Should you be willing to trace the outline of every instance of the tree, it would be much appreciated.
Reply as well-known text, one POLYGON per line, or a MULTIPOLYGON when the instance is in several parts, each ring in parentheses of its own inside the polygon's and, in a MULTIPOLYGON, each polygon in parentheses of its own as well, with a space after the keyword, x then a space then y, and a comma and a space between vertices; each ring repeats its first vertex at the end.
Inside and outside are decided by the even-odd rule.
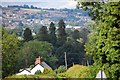
POLYGON ((86 43, 88 40, 88 35, 90 32, 87 28, 83 28, 80 30, 80 34, 79 32, 80 36, 79 34, 80 38, 84 39, 83 40, 83 43, 86 43))
POLYGON ((91 14, 93 18, 96 22, 96 26, 97 25, 94 31, 95 32, 92 32, 89 36, 89 40, 85 47, 86 47, 86 53, 92 55, 93 57, 95 66, 99 67, 99 69, 101 69, 105 70, 106 74, 107 74, 108 78, 113 78, 117 80, 119 80, 120 78, 120 57, 119 59, 120 55, 120 26, 119 22, 120 24, 120 12, 119 8, 120 6, 120 2, 109 2, 105 3, 103 2, 101 3, 93 2, 91 3, 84 3, 85 6, 88 6, 86 7, 92 10, 90 11, 94 14, 91 14), (89 7, 92 6, 92 9, 89 7), (93 45, 90 45, 91 44, 93 45), (92 48, 94 49, 91 49, 92 48))
POLYGON ((79 39, 80 35, 79 31, 78 30, 74 30, 72 34, 72 38, 75 40, 79 39))
POLYGON ((49 41, 49 35, 47 29, 47 27, 46 26, 42 26, 39 31, 38 36, 37 34, 37 39, 40 41, 49 41))
POLYGON ((51 42, 54 46, 56 44, 57 38, 55 32, 56 32, 56 28, 53 22, 51 22, 50 25, 49 29, 50 33, 50 44, 51 42))
POLYGON ((16 35, 13 34, 13 35, 8 34, 3 28, 2 35, 2 77, 5 77, 14 73, 15 73, 18 68, 16 67, 17 63, 17 60, 18 56, 16 56, 20 53, 18 53, 20 46, 19 45, 20 43, 16 35))
POLYGON ((66 42, 67 36, 65 29, 65 24, 63 20, 63 19, 59 21, 58 26, 59 27, 58 30, 58 45, 60 46, 64 44, 66 42))
POLYGON ((57 63, 58 67, 60 65, 64 65, 64 55, 65 57, 64 53, 65 51, 67 55, 68 67, 70 67, 73 63, 73 62, 78 64, 82 64, 82 61, 84 57, 84 45, 83 45, 80 43, 76 41, 71 41, 73 42, 69 41, 64 44, 62 45, 64 46, 62 46, 58 48, 57 47, 56 54, 57 58, 58 56, 59 61, 57 63))
POLYGON ((31 30, 28 28, 27 27, 24 31, 23 35, 24 37, 23 36, 24 40, 25 41, 27 41, 25 42, 32 40, 33 39, 31 30))
POLYGON ((23 46, 24 47, 21 47, 20 51, 20 55, 23 57, 20 57, 21 63, 18 64, 20 65, 24 65, 20 67, 28 67, 33 64, 34 64, 36 57, 40 56, 41 58, 42 56, 42 60, 43 60, 49 63, 49 64, 53 64, 53 66, 56 60, 57 60, 55 56, 51 54, 51 52, 53 48, 52 44, 51 44, 47 42, 39 41, 28 41, 30 42, 26 42, 23 46))

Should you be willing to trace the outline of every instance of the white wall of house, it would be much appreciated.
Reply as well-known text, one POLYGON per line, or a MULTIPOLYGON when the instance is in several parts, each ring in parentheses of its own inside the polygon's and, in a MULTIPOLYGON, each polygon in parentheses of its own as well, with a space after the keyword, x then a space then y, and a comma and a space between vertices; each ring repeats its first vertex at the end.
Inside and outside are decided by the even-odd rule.
POLYGON ((42 73, 44 70, 44 68, 39 64, 37 64, 33 69, 29 71, 25 70, 22 71, 22 72, 15 74, 18 75, 34 75, 36 71, 40 70, 42 73))
POLYGON ((22 72, 15 74, 18 75, 31 75, 31 73, 29 71, 25 70, 22 71, 22 72))
POLYGON ((35 74, 36 71, 39 70, 42 72, 44 71, 44 68, 39 64, 38 64, 31 70, 31 74, 35 74))

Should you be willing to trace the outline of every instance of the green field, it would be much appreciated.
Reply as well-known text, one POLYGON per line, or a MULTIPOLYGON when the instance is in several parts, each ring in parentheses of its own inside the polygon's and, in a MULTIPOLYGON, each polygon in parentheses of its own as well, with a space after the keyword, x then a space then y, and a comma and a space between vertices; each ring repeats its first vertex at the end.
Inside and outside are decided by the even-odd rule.
POLYGON ((31 9, 21 8, 21 10, 31 11, 32 12, 41 12, 41 10, 39 9, 31 9))

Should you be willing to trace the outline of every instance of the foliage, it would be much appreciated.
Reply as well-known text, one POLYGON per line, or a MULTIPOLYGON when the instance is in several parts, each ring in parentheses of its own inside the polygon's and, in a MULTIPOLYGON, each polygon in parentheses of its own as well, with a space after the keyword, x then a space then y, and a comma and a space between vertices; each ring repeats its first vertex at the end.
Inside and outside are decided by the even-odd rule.
POLYGON ((29 69, 30 68, 33 68, 34 66, 35 65, 30 65, 29 69))
POLYGON ((89 66, 89 67, 85 69, 85 68, 80 71, 79 73, 79 77, 82 78, 95 78, 99 70, 100 69, 94 66, 89 66))
POLYGON ((27 27, 24 31, 23 35, 24 41, 29 41, 33 39, 31 30, 28 28, 27 27))
POLYGON ((84 58, 84 46, 80 43, 76 41, 70 41, 66 42, 63 46, 59 47, 56 51, 56 54, 59 60, 59 65, 63 65, 64 63, 64 52, 66 52, 68 63, 68 67, 72 65, 74 63, 72 62, 78 63, 82 63, 82 59, 84 58))
POLYGON ((34 62, 36 58, 36 57, 41 56, 42 58, 42 60, 47 61, 49 64, 49 59, 53 58, 49 56, 51 56, 51 54, 50 54, 53 48, 52 44, 46 42, 38 41, 28 41, 30 42, 26 42, 23 47, 21 47, 19 56, 20 55, 22 55, 22 57, 20 57, 21 62, 20 65, 24 65, 24 67, 28 67, 26 66, 30 67, 28 65, 34 64, 34 62))
POLYGON ((18 78, 21 80, 31 79, 35 79, 39 78, 39 75, 11 75, 13 76, 9 76, 4 79, 7 80, 9 79, 12 80, 18 80, 18 78))
POLYGON ((74 65, 74 66, 69 68, 66 72, 67 76, 71 78, 79 78, 80 77, 79 73, 84 69, 88 69, 86 68, 88 67, 79 65, 74 65))
POLYGON ((52 69, 44 68, 44 73, 43 71, 42 76, 43 74, 47 74, 53 71, 52 69))
POLYGON ((58 30, 58 40, 57 44, 58 46, 62 46, 66 41, 67 37, 67 34, 65 30, 65 24, 63 20, 63 19, 59 21, 58 26, 59 27, 58 30))
POLYGON ((72 34, 72 38, 75 40, 79 39, 80 35, 78 30, 74 30, 72 34))
POLYGON ((79 34, 81 34, 78 36, 81 36, 79 37, 83 39, 83 43, 86 43, 88 41, 88 37, 87 36, 90 32, 90 30, 86 28, 82 28, 84 29, 81 29, 79 34))
POLYGON ((38 70, 34 73, 38 75, 42 72, 39 70, 38 70))
POLYGON ((49 32, 50 38, 50 43, 51 43, 55 46, 57 39, 55 32, 56 32, 56 28, 53 22, 51 22, 50 25, 49 29, 50 33, 49 32))
POLYGON ((60 66, 54 71, 58 74, 58 73, 62 73, 66 71, 66 67, 64 66, 60 66))
POLYGON ((65 73, 58 73, 57 76, 59 78, 67 78, 67 74, 65 73))
POLYGON ((38 34, 37 35, 37 40, 42 41, 49 41, 49 37, 48 33, 47 28, 46 26, 42 26, 40 29, 38 34))
POLYGON ((16 67, 18 55, 18 52, 20 47, 19 43, 20 45, 20 42, 17 37, 17 36, 13 34, 14 35, 9 35, 3 28, 2 33, 2 76, 5 77, 11 74, 15 73, 18 68, 16 67))
POLYGON ((96 22, 96 26, 97 25, 95 29, 89 36, 89 42, 85 45, 87 54, 92 55, 95 63, 95 65, 100 67, 100 69, 105 70, 108 75, 108 78, 120 79, 120 58, 119 60, 120 54, 119 55, 120 51, 120 23, 119 25, 120 21, 120 9, 119 11, 120 6, 120 2, 111 2, 103 3, 105 2, 101 3, 93 2, 92 3, 88 2, 89 3, 84 3, 82 4, 88 7, 91 11, 91 15, 96 22))

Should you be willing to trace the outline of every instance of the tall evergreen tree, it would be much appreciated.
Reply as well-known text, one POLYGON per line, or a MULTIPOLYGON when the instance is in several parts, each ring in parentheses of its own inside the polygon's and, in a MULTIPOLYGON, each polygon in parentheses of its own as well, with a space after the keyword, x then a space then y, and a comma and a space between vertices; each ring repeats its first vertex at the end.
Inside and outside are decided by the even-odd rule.
POLYGON ((67 36, 65 29, 65 24, 63 20, 64 19, 61 19, 58 24, 58 28, 59 26, 58 31, 58 45, 60 45, 60 46, 64 44, 66 42, 67 36))
POLYGON ((40 41, 48 41, 49 43, 49 35, 47 29, 47 27, 46 26, 42 26, 39 31, 38 36, 37 34, 37 39, 40 41))
POLYGON ((72 34, 72 38, 75 40, 79 39, 80 35, 79 31, 78 30, 74 30, 72 34))
POLYGON ((57 38, 55 32, 56 32, 56 28, 53 22, 51 22, 50 25, 49 29, 50 33, 50 44, 51 42, 54 46, 56 44, 57 38))
POLYGON ((24 41, 29 41, 33 39, 31 30, 28 28, 27 27, 24 31, 23 35, 24 41))

